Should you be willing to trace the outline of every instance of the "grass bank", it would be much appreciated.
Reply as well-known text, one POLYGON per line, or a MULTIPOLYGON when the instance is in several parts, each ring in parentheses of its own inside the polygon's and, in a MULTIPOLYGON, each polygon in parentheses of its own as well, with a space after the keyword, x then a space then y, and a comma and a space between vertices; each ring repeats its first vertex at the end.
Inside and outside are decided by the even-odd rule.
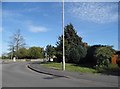
MULTIPOLYGON (((67 71, 73 72, 77 72, 88 73, 96 73, 98 71, 92 68, 84 67, 83 66, 79 66, 75 64, 66 63, 66 67, 65 65, 67 71)), ((41 64, 41 65, 45 67, 50 68, 61 70, 62 70, 62 64, 60 63, 49 62, 47 63, 43 64, 45 63, 41 64)))
MULTIPOLYGON (((107 67, 96 68, 86 67, 82 65, 78 65, 74 64, 66 63, 66 70, 71 72, 75 72, 88 73, 100 73, 110 75, 120 75, 120 74, 119 71, 120 73, 120 69, 117 65, 113 65, 111 64, 107 67)), ((52 69, 62 70, 62 64, 61 63, 49 62, 47 63, 42 63, 41 65, 48 68, 54 68, 52 69)))

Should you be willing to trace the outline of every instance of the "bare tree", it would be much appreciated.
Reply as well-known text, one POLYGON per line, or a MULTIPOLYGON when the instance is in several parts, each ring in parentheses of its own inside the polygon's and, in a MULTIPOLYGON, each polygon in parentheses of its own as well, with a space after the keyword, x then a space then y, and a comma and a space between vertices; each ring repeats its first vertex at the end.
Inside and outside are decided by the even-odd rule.
POLYGON ((15 44, 13 43, 16 43, 12 40, 13 41, 9 42, 9 48, 8 51, 9 49, 11 56, 11 60, 13 58, 15 50, 15 44))
POLYGON ((13 34, 14 35, 10 37, 11 41, 9 43, 9 49, 11 52, 11 59, 13 56, 17 56, 15 57, 18 58, 18 50, 26 45, 23 37, 20 32, 20 30, 17 30, 17 32, 13 34))

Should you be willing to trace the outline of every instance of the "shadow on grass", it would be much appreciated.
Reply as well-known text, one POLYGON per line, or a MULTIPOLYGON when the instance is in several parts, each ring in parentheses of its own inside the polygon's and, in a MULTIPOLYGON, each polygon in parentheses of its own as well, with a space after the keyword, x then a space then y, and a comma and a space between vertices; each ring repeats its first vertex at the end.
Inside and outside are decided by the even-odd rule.
POLYGON ((96 69, 98 70, 98 73, 109 75, 120 76, 120 68, 118 67, 113 68, 107 67, 109 68, 100 68, 96 69))
MULTIPOLYGON (((86 73, 87 73, 86 71, 89 71, 89 72, 92 71, 92 73, 100 73, 100 74, 105 74, 105 75, 114 75, 114 76, 120 76, 120 68, 118 67, 118 65, 112 65, 111 63, 108 67, 95 67, 92 64, 79 64, 79 65, 78 64, 72 64, 70 63, 70 65, 68 65, 68 68, 69 66, 76 66, 76 67, 80 67, 83 68, 83 71, 86 73), (87 70, 84 70, 84 68, 88 68, 87 70), (94 69, 94 70, 91 70, 91 69, 94 69), (95 71, 94 71, 95 70, 95 71)), ((47 62, 45 63, 44 61, 43 63, 40 64, 50 64, 53 63, 53 64, 57 62, 47 62)), ((54 67, 51 67, 53 69, 54 67)))
POLYGON ((107 67, 100 67, 96 68, 98 67, 93 67, 93 65, 89 64, 82 64, 76 65, 78 64, 72 64, 73 66, 77 66, 85 68, 85 67, 88 68, 95 69, 97 71, 94 73, 99 73, 107 75, 120 76, 120 67, 119 69, 118 65, 112 65, 112 64, 107 67))
POLYGON ((73 64, 71 65, 79 67, 88 68, 94 69, 96 68, 92 65, 94 64, 73 64))

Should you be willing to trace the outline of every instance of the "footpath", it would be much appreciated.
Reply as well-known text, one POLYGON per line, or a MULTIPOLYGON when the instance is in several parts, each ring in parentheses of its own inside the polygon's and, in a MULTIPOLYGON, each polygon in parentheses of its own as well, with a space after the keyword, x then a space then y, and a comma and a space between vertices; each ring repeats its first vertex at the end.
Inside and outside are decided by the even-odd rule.
POLYGON ((40 65, 40 62, 33 62, 31 63, 32 62, 28 63, 27 67, 34 71, 41 73, 50 75, 58 77, 72 78, 81 79, 89 80, 103 82, 108 82, 109 80, 109 83, 117 83, 118 85, 118 80, 120 79, 118 79, 120 76, 119 77, 117 76, 108 75, 96 74, 85 73, 71 72, 59 70, 56 69, 43 67, 44 66, 40 65))

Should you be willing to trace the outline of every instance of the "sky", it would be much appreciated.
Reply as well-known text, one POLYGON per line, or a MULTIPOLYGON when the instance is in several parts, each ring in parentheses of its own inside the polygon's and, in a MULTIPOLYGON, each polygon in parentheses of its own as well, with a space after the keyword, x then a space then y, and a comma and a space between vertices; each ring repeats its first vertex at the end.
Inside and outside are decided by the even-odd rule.
MULTIPOLYGON (((2 13, 0 13, 0 57, 2 53, 2 13)), ((0 2, 0 12, 2 12, 2 4, 0 2)))
MULTIPOLYGON (((2 33, 2 43, 0 40, 0 44, 2 44, 2 49, 3 53, 8 51, 8 47, 10 39, 11 36, 19 29, 21 30, 21 34, 24 38, 27 45, 27 47, 37 46, 42 47, 44 47, 49 44, 56 46, 55 45, 58 40, 58 38, 62 33, 62 3, 60 2, 3 2, 2 5, 2 26, 0 26, 0 33, 2 33)), ((87 42, 90 45, 100 44, 107 45, 112 45, 117 51, 118 47, 118 4, 114 2, 111 3, 105 2, 100 3, 100 2, 93 3, 89 2, 85 3, 81 2, 65 2, 65 8, 64 13, 65 11, 64 17, 65 15, 64 23, 65 21, 65 26, 70 23, 72 23, 77 32, 78 35, 82 37, 83 42, 87 42)))
POLYGON ((65 24, 72 23, 78 33, 78 35, 82 37, 83 38, 83 42, 87 42, 89 46, 90 45, 101 44, 105 45, 109 45, 113 46, 113 48, 117 50, 118 48, 118 3, 114 2, 86 2, 88 3, 80 2, 74 2, 68 3, 70 2, 66 3, 65 4, 65 24))
POLYGON ((58 38, 62 33, 62 8, 60 6, 61 3, 48 3, 36 2, 38 3, 32 2, 21 3, 19 2, 13 3, 4 2, 2 5, 3 14, 2 12, 3 19, 2 22, 3 31, 2 38, 3 36, 2 42, 3 40, 3 52, 6 52, 7 48, 8 49, 10 38, 13 34, 14 33, 19 29, 21 30, 21 34, 24 38, 27 45, 25 46, 30 47, 35 46, 44 47, 49 44, 56 46, 55 45, 58 40, 58 38))

